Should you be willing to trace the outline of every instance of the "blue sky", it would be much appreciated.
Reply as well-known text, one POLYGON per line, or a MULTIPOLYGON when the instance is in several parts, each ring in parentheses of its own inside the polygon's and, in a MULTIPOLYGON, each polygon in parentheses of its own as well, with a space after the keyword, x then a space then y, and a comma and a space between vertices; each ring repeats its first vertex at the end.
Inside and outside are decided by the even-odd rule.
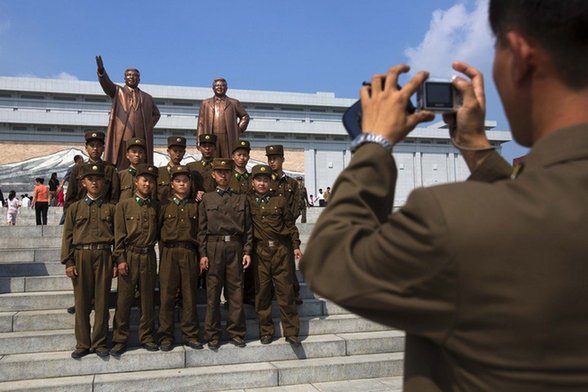
MULTIPOLYGON (((198 1, 54 0, 50 1, 0 0, 0 75, 96 80, 95 55, 102 55, 109 75, 120 82, 124 68, 135 67, 141 69, 142 83, 207 87, 213 78, 221 76, 229 80, 229 88, 302 92, 330 91, 343 98, 356 98, 361 82, 399 62, 409 63, 414 69, 427 69, 436 77, 451 77, 450 63, 455 59, 467 61, 485 72, 488 100, 487 119, 498 121, 498 130, 509 130, 490 75, 493 52, 493 40, 487 25, 487 0, 417 0, 409 1, 387 0, 302 0, 198 1)), ((503 154, 509 159, 524 154, 524 150, 513 143, 504 146, 503 154)))

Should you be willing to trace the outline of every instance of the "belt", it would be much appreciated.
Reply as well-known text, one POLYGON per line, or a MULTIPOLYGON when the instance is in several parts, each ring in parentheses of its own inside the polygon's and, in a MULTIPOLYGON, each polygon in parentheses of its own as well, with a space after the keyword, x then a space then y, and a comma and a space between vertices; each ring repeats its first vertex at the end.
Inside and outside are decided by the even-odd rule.
POLYGON ((147 254, 154 250, 153 246, 143 247, 131 246, 127 246, 126 250, 136 253, 143 254, 147 254))
POLYGON ((172 241, 168 242, 164 242, 163 246, 166 248, 183 248, 191 250, 196 250, 196 246, 192 243, 187 241, 172 241))
POLYGON ((274 240, 259 240, 255 241, 255 245, 258 245, 270 248, 275 248, 279 246, 287 246, 288 244, 289 243, 285 240, 278 239, 274 240))
POLYGON ((76 250, 111 250, 111 244, 101 243, 97 243, 93 244, 89 244, 77 245, 75 247, 76 250))
POLYGON ((208 235, 207 237, 207 241, 212 242, 227 242, 236 241, 241 242, 242 240, 241 236, 231 235, 208 235))

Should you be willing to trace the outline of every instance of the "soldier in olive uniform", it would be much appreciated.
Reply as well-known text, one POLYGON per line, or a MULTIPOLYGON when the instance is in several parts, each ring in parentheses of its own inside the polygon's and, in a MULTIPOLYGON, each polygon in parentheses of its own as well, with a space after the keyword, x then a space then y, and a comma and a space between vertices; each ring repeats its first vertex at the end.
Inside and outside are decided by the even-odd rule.
POLYGON ((243 307, 243 269, 248 268, 251 262, 252 240, 252 229, 248 203, 246 195, 234 193, 228 185, 233 168, 233 159, 217 158, 213 160, 213 176, 217 185, 216 190, 205 194, 199 209, 199 219, 198 238, 200 253, 200 270, 207 270, 207 293, 206 336, 210 349, 218 349, 221 331, 220 326, 220 299, 221 289, 225 288, 225 296, 228 302, 227 331, 231 343, 239 347, 245 347, 244 337, 246 332, 245 319, 243 307))
POLYGON ((181 161, 183 160, 186 150, 186 138, 179 136, 170 136, 168 139, 168 146, 167 150, 170 160, 166 166, 159 167, 159 174, 158 178, 157 195, 158 200, 161 204, 169 198, 171 191, 171 176, 172 168, 181 165, 181 161))
POLYGON ((158 217, 159 207, 157 201, 151 198, 157 179, 158 168, 147 164, 140 164, 136 168, 134 197, 120 200, 117 206, 115 218, 115 246, 113 257, 117 264, 118 272, 118 285, 117 306, 114 321, 113 341, 115 345, 111 351, 112 356, 120 356, 126 351, 129 332, 129 324, 130 310, 135 297, 135 291, 137 286, 140 294, 140 307, 139 337, 142 347, 150 351, 157 351, 158 347, 153 338, 154 318, 154 294, 157 268, 154 246, 158 239, 158 217))
POLYGON ((198 149, 202 156, 201 160, 194 162, 192 162, 187 165, 191 172, 192 179, 194 183, 193 185, 194 195, 197 201, 201 200, 204 193, 209 192, 214 190, 216 186, 214 179, 212 177, 212 161, 216 154, 216 135, 210 134, 201 134, 198 139, 199 143, 198 149))
POLYGON ((184 344, 196 349, 202 349, 202 345, 199 340, 199 323, 197 313, 196 292, 199 267, 197 259, 197 243, 196 239, 198 227, 197 212, 197 205, 194 199, 190 197, 191 189, 190 172, 186 166, 180 165, 171 167, 170 172, 172 192, 171 197, 166 199, 161 203, 159 216, 160 226, 160 241, 161 251, 159 275, 160 285, 160 305, 159 316, 160 324, 158 334, 160 338, 160 350, 169 351, 173 348, 174 336, 174 307, 178 290, 180 290, 182 297, 181 331, 183 336, 184 344))
POLYGON ((235 144, 232 150, 232 158, 235 164, 235 167, 229 182, 229 185, 234 192, 239 193, 248 193, 252 192, 250 174, 247 170, 247 164, 250 158, 250 150, 251 150, 249 141, 245 140, 238 140, 235 144))
POLYGON ((260 331, 261 343, 266 344, 271 343, 274 333, 274 326, 272 318, 272 282, 275 289, 276 299, 280 307, 280 313, 283 330, 283 334, 288 342, 293 345, 299 345, 299 320, 292 280, 292 270, 289 263, 289 253, 292 252, 294 257, 298 258, 302 256, 299 247, 299 234, 285 199, 281 196, 272 196, 269 192, 269 187, 271 180, 271 168, 266 165, 256 165, 252 171, 252 183, 255 193, 249 195, 249 201, 254 231, 254 263, 256 283, 256 309, 260 322, 260 331))
MULTIPOLYGON (((145 147, 145 141, 140 138, 133 138, 126 141, 127 150, 126 156, 130 163, 128 168, 119 172, 118 171, 120 182, 120 200, 122 200, 134 197, 135 193, 135 178, 137 171, 137 166, 146 162, 145 147)), ((153 191, 156 192, 156 187, 153 187, 153 191)))
MULTIPOLYGON (((119 179, 116 168, 110 163, 102 160, 102 156, 104 151, 104 146, 105 134, 100 131, 89 131, 85 133, 85 141, 86 139, 85 149, 88 155, 87 163, 101 163, 104 167, 104 200, 117 204, 119 197, 119 179)), ((84 198, 86 190, 81 184, 81 165, 75 165, 72 170, 66 196, 64 202, 64 208, 66 209, 75 202, 84 198)))
MULTIPOLYGON (((290 210, 294 223, 300 214, 300 191, 298 182, 293 178, 288 176, 283 172, 284 150, 282 145, 268 145, 266 148, 266 155, 268 160, 268 164, 272 170, 270 189, 270 194, 284 197, 290 210)), ((303 304, 300 295, 300 286, 296 274, 296 267, 295 260, 293 256, 293 252, 289 252, 288 255, 290 264, 292 280, 297 304, 303 304)))
POLYGON ((84 163, 80 174, 82 186, 87 190, 83 199, 71 204, 66 213, 63 232, 61 260, 66 267, 66 273, 73 281, 76 311, 75 322, 76 350, 70 355, 75 359, 83 357, 93 349, 99 357, 108 356, 107 341, 109 310, 108 304, 113 273, 113 265, 111 257, 111 249, 114 239, 114 223, 115 205, 110 203, 104 198, 105 180, 105 166, 101 163, 84 163), (93 331, 91 336, 89 318, 93 303, 95 311, 93 331))
MULTIPOLYGON (((105 133, 98 131, 87 131, 85 135, 86 144, 85 149, 88 155, 87 163, 101 163, 104 167, 104 181, 103 200, 114 203, 118 203, 120 189, 117 169, 109 162, 101 160, 104 150, 105 133)), ((84 198, 86 190, 81 183, 81 165, 75 165, 72 169, 66 195, 64 202, 64 215, 70 205, 84 198)), ((71 314, 75 313, 75 305, 66 310, 71 314)))

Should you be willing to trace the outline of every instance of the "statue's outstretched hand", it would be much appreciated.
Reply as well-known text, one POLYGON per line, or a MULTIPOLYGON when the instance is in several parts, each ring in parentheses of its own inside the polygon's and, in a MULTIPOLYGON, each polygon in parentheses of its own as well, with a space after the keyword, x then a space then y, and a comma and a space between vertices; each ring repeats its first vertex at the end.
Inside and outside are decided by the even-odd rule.
POLYGON ((103 74, 105 69, 104 68, 102 57, 99 55, 97 56, 96 57, 97 71, 99 74, 103 74))

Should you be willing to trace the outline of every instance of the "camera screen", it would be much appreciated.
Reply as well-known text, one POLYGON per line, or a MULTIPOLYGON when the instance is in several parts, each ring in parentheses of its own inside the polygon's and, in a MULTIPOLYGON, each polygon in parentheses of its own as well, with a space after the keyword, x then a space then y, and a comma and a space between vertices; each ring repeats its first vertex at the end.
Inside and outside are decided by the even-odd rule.
POLYGON ((427 106, 432 107, 440 107, 449 108, 453 107, 453 103, 452 86, 450 83, 438 83, 430 82, 426 84, 426 88, 427 106))

